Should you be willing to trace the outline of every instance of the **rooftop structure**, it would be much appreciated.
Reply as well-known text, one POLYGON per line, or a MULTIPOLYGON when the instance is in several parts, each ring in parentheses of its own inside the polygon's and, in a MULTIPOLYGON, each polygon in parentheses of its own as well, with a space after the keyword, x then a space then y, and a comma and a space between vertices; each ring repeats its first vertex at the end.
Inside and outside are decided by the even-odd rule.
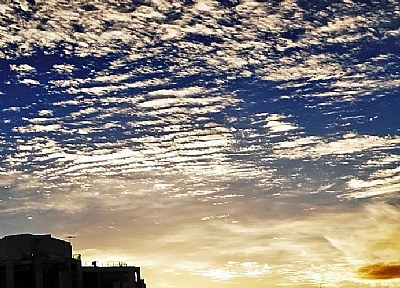
POLYGON ((0 240, 0 259, 11 258, 15 260, 20 260, 33 255, 46 257, 53 258, 72 258, 72 247, 70 243, 56 238, 52 238, 50 234, 40 235, 22 234, 14 235, 6 236, 0 240))

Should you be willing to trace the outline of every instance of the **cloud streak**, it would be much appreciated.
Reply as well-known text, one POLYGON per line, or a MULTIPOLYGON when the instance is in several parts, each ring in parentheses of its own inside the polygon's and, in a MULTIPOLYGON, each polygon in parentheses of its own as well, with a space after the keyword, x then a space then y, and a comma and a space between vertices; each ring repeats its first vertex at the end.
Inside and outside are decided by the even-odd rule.
POLYGON ((362 267, 358 270, 358 274, 361 278, 373 280, 377 280, 396 279, 400 278, 400 264, 398 263, 378 263, 376 264, 366 265, 362 267))
POLYGON ((116 255, 152 271, 155 287, 259 287, 263 285, 350 287, 398 286, 397 269, 399 258, 399 144, 398 101, 400 59, 397 52, 399 14, 397 1, 311 1, 295 0, 273 1, 168 1, 164 0, 136 1, 115 0, 99 1, 12 0, 0 3, 0 229, 1 234, 24 231, 77 235, 76 248, 91 257, 101 254, 108 260, 116 255))

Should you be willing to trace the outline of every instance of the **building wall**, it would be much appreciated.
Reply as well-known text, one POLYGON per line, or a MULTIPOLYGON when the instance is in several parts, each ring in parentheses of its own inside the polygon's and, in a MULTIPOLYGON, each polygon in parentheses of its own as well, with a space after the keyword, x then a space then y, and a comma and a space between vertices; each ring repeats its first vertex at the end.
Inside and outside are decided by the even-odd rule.
POLYGON ((0 278, 0 288, 11 288, 82 288, 81 272, 80 267, 80 261, 66 259, 65 262, 47 258, 33 257, 29 260, 14 260, 16 261, 8 260, 8 265, 1 265, 0 270, 6 272, 0 278))
POLYGON ((140 277, 140 268, 138 267, 126 266, 128 267, 82 267, 83 279, 83 287, 86 288, 145 288, 144 282, 140 277))
POLYGON ((82 288, 81 265, 80 261, 72 258, 72 247, 70 243, 59 239, 52 238, 51 235, 40 235, 22 234, 9 236, 0 239, 0 288, 82 288))
POLYGON ((0 288, 6 288, 6 265, 5 261, 0 260, 0 288))

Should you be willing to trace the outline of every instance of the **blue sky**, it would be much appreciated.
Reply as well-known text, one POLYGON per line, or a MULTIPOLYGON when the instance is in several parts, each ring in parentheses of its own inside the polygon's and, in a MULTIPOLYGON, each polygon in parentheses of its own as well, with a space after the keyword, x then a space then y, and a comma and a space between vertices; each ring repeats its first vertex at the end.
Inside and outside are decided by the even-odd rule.
POLYGON ((246 287, 397 287, 400 279, 399 245, 400 129, 399 106, 399 4, 395 1, 180 1, 21 1, 0 3, 0 235, 15 233, 51 233, 60 238, 74 234, 73 247, 84 259, 113 260, 141 266, 148 283, 153 287, 239 287, 246 283, 246 287))

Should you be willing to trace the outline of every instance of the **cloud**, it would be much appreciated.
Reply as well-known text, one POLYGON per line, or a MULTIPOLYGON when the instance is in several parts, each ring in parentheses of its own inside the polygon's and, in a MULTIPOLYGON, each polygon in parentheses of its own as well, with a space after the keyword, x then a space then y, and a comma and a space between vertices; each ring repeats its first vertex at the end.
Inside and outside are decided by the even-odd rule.
MULTIPOLYGON (((229 10, 225 5, 215 1, 203 1, 184 6, 177 1, 152 1, 145 5, 126 3, 116 5, 115 1, 94 1, 92 5, 83 5, 78 1, 63 2, 38 0, 35 5, 25 5, 21 14, 21 6, 11 3, 1 5, 1 10, 8 22, 16 24, 1 28, 0 53, 5 57, 34 54, 37 48, 52 49, 60 45, 66 53, 81 57, 111 55, 122 48, 130 55, 121 57, 122 63, 139 59, 167 58, 170 64, 160 70, 175 72, 176 76, 194 75, 203 72, 218 74, 222 72, 230 74, 231 79, 239 78, 242 71, 254 71, 256 76, 269 81, 280 81, 282 85, 305 87, 313 81, 324 81, 323 92, 316 90, 306 91, 298 90, 299 94, 323 97, 334 96, 351 99, 371 90, 392 89, 398 86, 398 77, 393 74, 383 80, 377 77, 378 72, 385 70, 390 59, 375 61, 367 58, 345 67, 343 63, 350 63, 357 54, 357 49, 352 49, 351 45, 365 38, 380 45, 389 37, 377 38, 375 30, 379 30, 382 35, 391 35, 397 31, 380 24, 380 19, 396 20, 398 16, 393 12, 396 3, 390 2, 379 10, 379 15, 368 5, 356 5, 350 1, 320 7, 316 9, 295 1, 283 1, 278 5, 271 2, 242 1, 229 10), (339 55, 325 52, 332 45, 351 46, 339 55), (170 44, 177 48, 173 53, 167 48, 170 44), (8 45, 16 45, 17 49, 7 49, 8 45), (314 21, 308 19, 309 13, 313 13, 314 21), (362 70, 363 66, 374 69, 362 70), (242 25, 230 25, 237 22, 242 25)), ((69 74, 77 68, 73 64, 62 63, 53 65, 59 74, 69 74)), ((109 87, 102 90, 86 88, 88 93, 107 93, 117 91, 109 87)), ((140 69, 156 71, 160 69, 146 65, 140 69)), ((24 69, 29 67, 13 65, 14 69, 24 69)), ((115 75, 111 75, 111 81, 119 78, 115 75)), ((109 75, 98 76, 105 80, 109 75)), ((70 93, 79 93, 72 89, 70 93)))
POLYGON ((400 278, 400 263, 379 263, 377 264, 365 265, 358 270, 358 274, 361 278, 365 279, 378 280, 395 279, 400 278))
MULTIPOLYGON (((143 254, 145 259, 151 259, 148 267, 161 271, 168 268, 168 273, 188 273, 194 276, 199 275, 219 281, 269 277, 278 277, 289 286, 298 283, 309 283, 340 287, 358 287, 379 284, 380 278, 372 279, 373 283, 364 283, 365 277, 360 277, 359 266, 363 267, 374 261, 398 265, 395 259, 399 257, 397 240, 399 235, 399 209, 386 204, 377 203, 342 213, 335 212, 329 213, 314 211, 300 217, 285 215, 286 219, 268 219, 263 215, 252 214, 251 219, 246 219, 244 211, 239 212, 241 208, 240 200, 224 207, 193 205, 193 199, 186 199, 185 203, 173 202, 161 197, 159 201, 164 202, 154 213, 150 220, 139 217, 133 226, 128 225, 130 217, 116 221, 114 231, 120 230, 117 244, 115 238, 115 233, 104 228, 104 238, 97 243, 99 251, 105 250, 104 256, 110 254, 121 255, 123 261, 130 258, 131 253, 137 257, 143 254), (230 212, 229 216, 209 218, 207 222, 200 218, 211 210, 217 213, 223 209, 230 212), (141 237, 146 237, 147 233, 158 235, 152 242, 140 242, 141 237), (140 235, 136 233, 138 225, 143 225, 140 235), (138 248, 132 248, 130 243, 140 243, 138 248), (171 213, 171 203, 176 213, 171 213)), ((95 232, 81 230, 81 246, 83 250, 90 242, 82 246, 88 234, 95 232)), ((93 219, 92 226, 102 225, 103 219, 93 219)), ((145 210, 157 204, 148 203, 145 210)), ((131 209, 129 213, 139 215, 131 209)), ((139 203, 146 199, 139 197, 139 203)), ((393 288, 397 282, 390 282, 393 288)), ((266 202, 263 207, 269 207, 266 202)))
POLYGON ((306 283, 353 287, 369 277, 354 277, 358 267, 369 267, 367 274, 375 273, 369 262, 398 265, 398 208, 377 202, 396 199, 399 189, 399 157, 394 154, 400 143, 399 136, 381 136, 351 132, 352 124, 367 125, 363 118, 342 118, 342 109, 358 115, 358 102, 344 102, 345 106, 334 106, 336 102, 397 89, 399 82, 397 53, 368 56, 391 47, 391 41, 400 33, 386 23, 398 23, 397 1, 386 1, 385 8, 344 1, 317 8, 309 6, 312 1, 240 1, 229 8, 224 1, 209 0, 183 4, 178 1, 148 1, 144 4, 118 0, 94 1, 88 6, 79 1, 36 0, 36 5, 17 5, 15 0, 0 5, 1 20, 12 25, 0 25, 0 58, 15 64, 10 64, 10 91, 41 90, 36 96, 28 94, 22 99, 25 106, 2 109, 13 135, 0 134, 3 153, 0 157, 1 227, 20 227, 27 230, 48 229, 60 233, 79 232, 78 247, 91 254, 125 257, 153 268, 160 280, 174 273, 225 281, 231 279, 249 288, 248 281, 274 278, 289 286, 306 283), (334 131, 326 122, 328 135, 308 133, 314 126, 297 113, 297 107, 312 109, 328 121, 348 121, 334 131), (37 65, 35 53, 42 50, 49 65, 37 65), (375 50, 363 53, 366 43, 377 46, 375 50), (247 95, 256 82, 259 95, 247 95), (99 250, 91 251, 94 239, 99 250), (366 202, 372 205, 360 208, 366 202))
POLYGON ((13 64, 10 65, 10 70, 15 71, 23 75, 26 74, 28 74, 36 72, 36 69, 30 65, 26 64, 21 64, 19 65, 13 64))
POLYGON ((72 73, 75 69, 74 65, 70 64, 54 64, 53 67, 56 72, 62 74, 68 74, 72 73))
MULTIPOLYGON (((377 196, 388 195, 393 195, 399 194, 400 190, 400 168, 396 167, 397 168, 378 169, 369 175, 367 180, 365 180, 354 178, 350 179, 347 183, 348 187, 350 191, 344 194, 344 197, 353 198, 365 198, 377 196)), ((394 156, 395 157, 385 158, 381 159, 382 167, 385 162, 394 162, 394 164, 398 163, 398 157, 394 156)), ((370 163, 367 167, 371 165, 370 163)))
POLYGON ((267 117, 267 124, 264 126, 272 133, 280 134, 293 130, 298 130, 298 129, 297 125, 283 121, 286 117, 284 115, 272 114, 267 117))
POLYGON ((400 142, 400 137, 394 136, 387 136, 383 137, 371 135, 359 135, 355 133, 345 133, 341 138, 327 139, 315 136, 297 136, 290 140, 280 142, 275 145, 275 154, 279 155, 279 156, 293 159, 304 158, 311 158, 313 159, 325 156, 341 156, 349 155, 366 151, 370 152, 375 150, 382 151, 395 148, 400 142))
POLYGON ((209 268, 204 271, 200 272, 200 274, 213 279, 220 280, 227 280, 238 277, 261 277, 265 274, 269 272, 270 268, 269 264, 260 264, 256 262, 248 261, 246 262, 228 261, 229 262, 222 267, 214 268, 209 268))

